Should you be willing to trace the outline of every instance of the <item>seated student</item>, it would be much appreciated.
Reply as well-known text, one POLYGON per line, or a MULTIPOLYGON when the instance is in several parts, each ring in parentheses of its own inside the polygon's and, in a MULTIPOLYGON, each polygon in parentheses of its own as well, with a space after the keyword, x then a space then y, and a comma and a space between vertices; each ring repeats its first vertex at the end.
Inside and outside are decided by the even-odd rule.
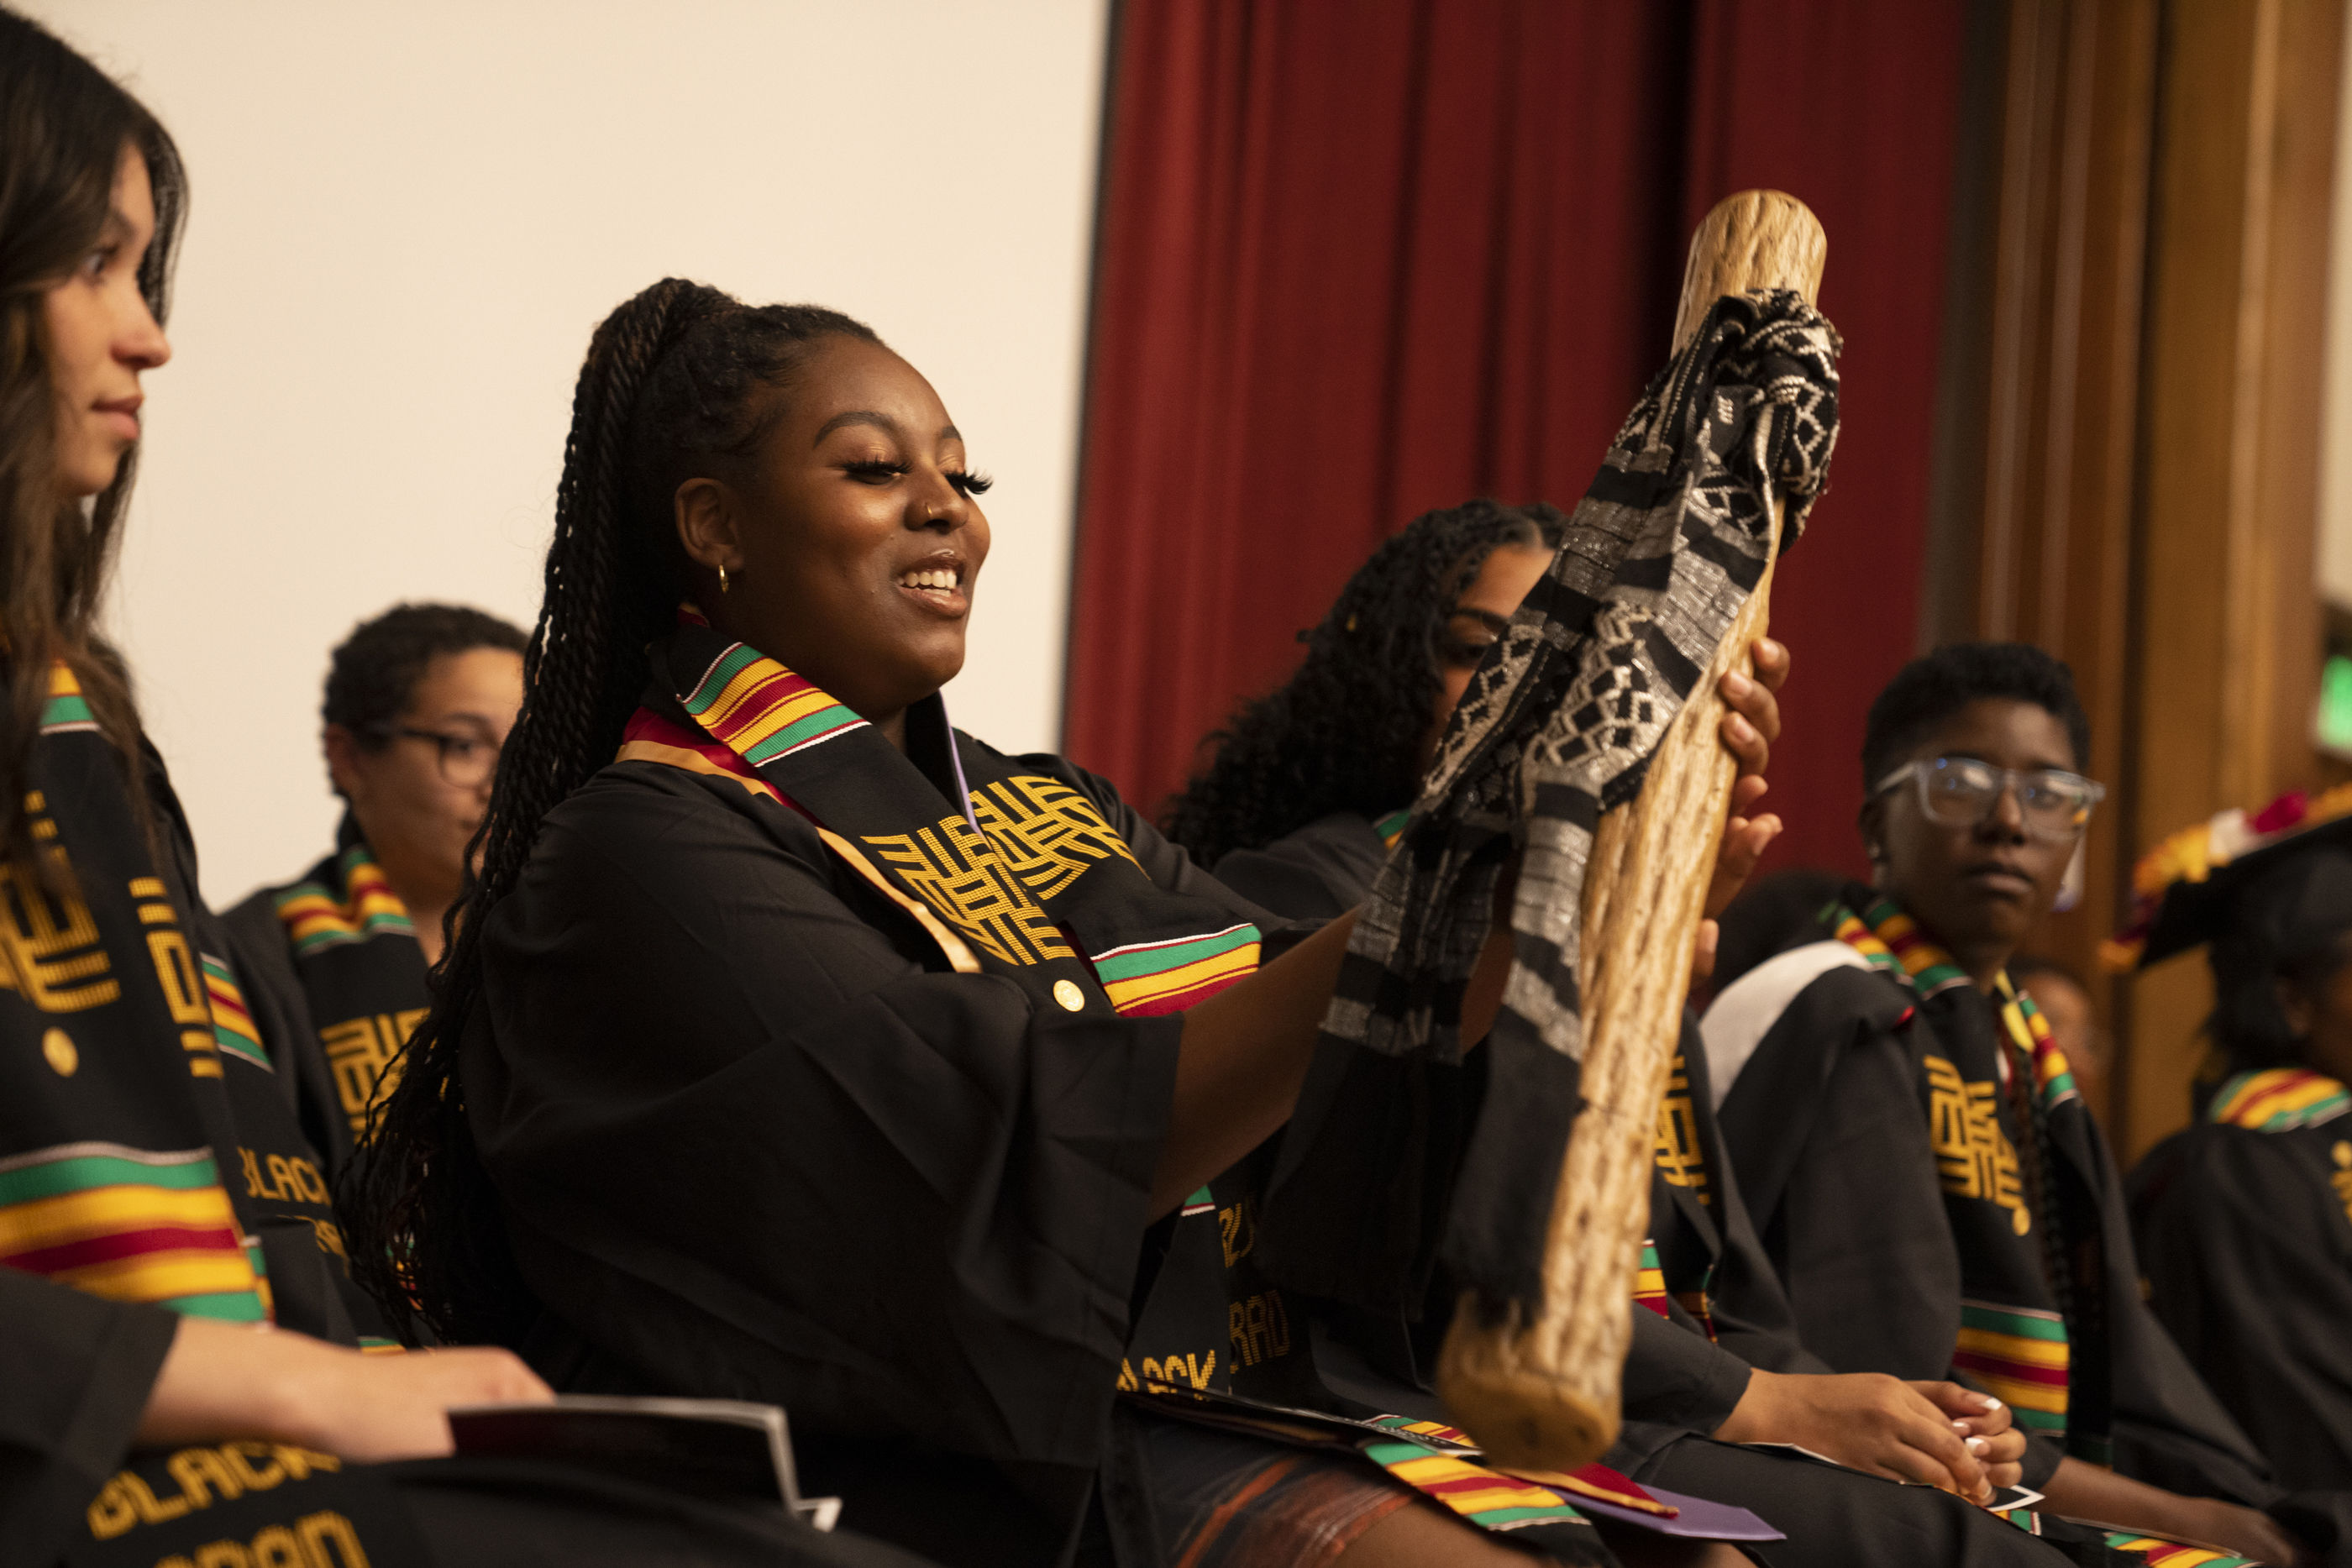
POLYGON ((551 1466, 448 1459, 348 1466, 448 1452, 450 1406, 549 1397, 544 1384, 502 1349, 368 1356, 353 1343, 372 1311, 343 1274, 341 1235, 312 1153, 289 1114, 261 1040, 272 1021, 247 1011, 217 925, 197 897, 194 850, 161 762, 142 734, 124 669, 93 628, 129 487, 143 375, 170 355, 159 320, 184 185, 173 141, 136 100, 32 22, 0 9, 0 547, 12 565, 0 614, 8 702, 0 705, 0 1558, 34 1567, 57 1563, 446 1564, 907 1561, 873 1544, 824 1537, 773 1511, 708 1505, 551 1466))
MULTIPOLYGON (((788 1406, 814 1490, 844 1495, 847 1521, 955 1562, 1055 1562, 1074 1549, 1126 1562, 1463 1563, 1524 1560, 1374 1465, 1192 1425, 1115 1395, 1132 1320, 1153 1281, 1146 1232, 1284 1124, 1307 1067, 1352 921, 1300 938, 1200 871, 1100 780, 1052 756, 1008 757, 950 728, 939 689, 957 673, 990 534, 963 441, 930 384, 858 322, 813 306, 748 307, 711 288, 669 279, 620 306, 596 331, 579 382, 541 631, 487 827, 485 858, 436 1000, 361 1161, 369 1262, 401 1256, 414 1274, 377 1281, 450 1337, 514 1343, 561 1388, 752 1395, 788 1406)), ((1498 933, 1463 1004, 1470 1039, 1492 1018, 1508 947, 1498 933)), ((1612 1562, 1581 1536, 1545 1549, 1612 1562)))
MULTIPOLYGON (((1798 1344, 1780 1288, 1753 1233, 1716 1128, 1704 1057, 1693 1035, 1662 1113, 1651 1206, 1656 1281, 1644 1288, 1625 1375, 1626 1431, 1606 1462, 1641 1480, 1744 1505, 1788 1533, 1790 1559, 1810 1563, 2059 1563, 2059 1551, 1953 1495, 1872 1478, 1923 1481, 1963 1493, 2016 1481, 2024 1440, 2004 1407, 1939 1379, 1906 1385, 1878 1375, 1837 1375, 1798 1344), (1858 1475, 1726 1446, 1730 1441, 1794 1443, 1871 1473, 1858 1475)), ((1482 652, 1549 561, 1557 513, 1479 501, 1423 516, 1380 547, 1307 638, 1307 654, 1286 685, 1241 709, 1170 813, 1171 832, 1238 892, 1280 915, 1352 907, 1381 870, 1381 821, 1412 789, 1416 761, 1443 727, 1482 652)), ((1730 873, 1751 862, 1779 829, 1776 818, 1735 819, 1730 873)), ((1777 685, 1788 655, 1766 643, 1758 650, 1759 674, 1777 685)), ((1738 810, 1753 810, 1763 780, 1743 780, 1738 810)), ((1427 1314, 1427 1328, 1444 1329, 1444 1309, 1427 1314)), ((1715 908, 1732 889, 1728 875, 1716 888, 1715 908)))
MULTIPOLYGON (((2267 1563, 2298 1562, 2296 1538, 2259 1510, 2282 1500, 2281 1488, 2143 1304, 2117 1174, 2037 1012, 2013 992, 2003 965, 2053 902, 2101 788, 2077 774, 2088 729, 2065 666, 2029 645, 1949 646, 1906 666, 1873 704, 1865 732, 1863 833, 1877 885, 1852 888, 1819 941, 1761 965, 1714 999, 1702 1024, 1725 1143, 1806 1347, 1837 1368, 1919 1378, 1965 1373, 2007 1401, 2032 1435, 2024 1475, 2055 1513, 2222 1544, 2267 1563)), ((2292 1512, 2304 1545, 2348 1560, 2329 1519, 2292 1512)))
POLYGON ((2309 803, 2292 796, 2249 821, 2238 812, 2177 836, 2142 860, 2150 883, 2173 878, 2140 902, 2147 923, 2130 936, 2144 966, 2206 943, 2216 992, 2208 1026, 2217 1069, 2198 1088, 2195 1124, 2152 1150, 2129 1178, 2134 1227, 2151 1307, 2289 1487, 2352 1489, 2352 790, 2309 803))
POLYGON ((241 971, 281 998, 304 1047, 278 1064, 296 1080, 305 1133, 328 1155, 332 1180, 362 1130, 382 1074, 427 1007, 427 967, 441 956, 443 917, 458 896, 467 868, 467 847, 487 807, 498 756, 521 703, 523 632, 491 615, 458 605, 402 604, 358 626, 333 652, 324 694, 322 743, 332 787, 346 805, 333 851, 294 882, 258 890, 225 916, 241 971))

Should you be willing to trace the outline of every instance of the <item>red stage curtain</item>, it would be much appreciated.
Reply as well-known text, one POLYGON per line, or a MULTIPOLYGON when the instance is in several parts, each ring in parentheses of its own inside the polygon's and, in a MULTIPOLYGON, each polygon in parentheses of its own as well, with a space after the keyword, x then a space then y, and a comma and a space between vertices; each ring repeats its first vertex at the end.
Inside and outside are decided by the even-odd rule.
POLYGON ((1911 651, 1916 615, 1965 0, 1423 0, 1418 5, 1127 0, 1113 89, 1074 591, 1065 750, 1155 810, 1236 701, 1283 678, 1308 626, 1376 542, 1422 511, 1479 495, 1572 505, 1643 382, 1664 360, 1689 229, 1716 198, 1752 184, 1789 189, 1819 212, 1832 240, 1822 306, 1846 334, 1844 426, 1830 493, 1776 589, 1776 629, 1799 653, 1773 800, 1790 825, 1778 859, 1853 865, 1860 723, 1871 694, 1911 651))

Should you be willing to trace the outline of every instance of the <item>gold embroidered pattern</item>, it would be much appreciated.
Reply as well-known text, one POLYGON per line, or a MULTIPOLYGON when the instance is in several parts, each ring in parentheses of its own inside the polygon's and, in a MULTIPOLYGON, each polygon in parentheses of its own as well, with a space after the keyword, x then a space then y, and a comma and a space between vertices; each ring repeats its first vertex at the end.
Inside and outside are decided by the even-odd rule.
POLYGON ((2023 1199, 2019 1159, 1998 1123, 1996 1086, 1990 1082, 1965 1082, 1954 1064, 1932 1054, 1924 1059, 1928 1080, 1931 1137, 1944 1189, 1952 1195, 1994 1202, 2010 1210, 2013 1228, 2020 1237, 2028 1233, 2032 1220, 2023 1199))
POLYGON ((1040 776, 1021 776, 971 792, 974 815, 1009 868, 1035 898, 1055 898, 1094 864, 1117 856, 1136 863, 1129 849, 1081 793, 1058 780, 1040 776))
POLYGON ((1131 852, 1081 793, 1049 777, 1021 776, 971 792, 972 812, 983 830, 978 835, 960 814, 910 834, 868 836, 864 839, 913 892, 982 948, 1002 961, 1025 965, 1076 956, 1036 901, 1058 895, 1092 866, 1117 856, 1135 863, 1131 852))
MULTIPOLYGON (((58 900, 43 889, 37 880, 16 866, 0 867, 0 988, 16 990, 29 1004, 49 1013, 73 1013, 109 1004, 120 997, 120 983, 110 976, 110 961, 88 904, 76 894, 58 900)), ((45 815, 35 815, 32 825, 35 837, 47 842, 58 836, 55 823, 45 815)), ((26 798, 29 812, 42 813, 46 801, 37 790, 26 798)), ((70 874, 62 848, 52 848, 59 870, 70 874)))
POLYGON ((2332 1157, 2336 1168, 2331 1174, 2331 1182, 2338 1199, 2346 1209, 2347 1219, 2352 1219, 2352 1142, 2339 1140, 2333 1145, 2332 1157))
POLYGON ((392 1064, 427 1009, 413 1009, 393 1013, 355 1017, 320 1030, 341 1104, 355 1136, 363 1136, 371 1105, 397 1083, 398 1069, 392 1064))
POLYGON ((1670 1083, 1659 1107, 1655 1133, 1655 1157, 1661 1175, 1670 1184, 1690 1189, 1702 1204, 1711 1204, 1709 1180, 1703 1152, 1697 1135, 1685 1057, 1678 1052, 1672 1064, 1670 1083))
POLYGON ((869 836, 865 840, 916 894, 999 961, 1026 965, 1075 955, 1018 880, 1012 875, 986 836, 975 833, 959 816, 911 834, 869 836))

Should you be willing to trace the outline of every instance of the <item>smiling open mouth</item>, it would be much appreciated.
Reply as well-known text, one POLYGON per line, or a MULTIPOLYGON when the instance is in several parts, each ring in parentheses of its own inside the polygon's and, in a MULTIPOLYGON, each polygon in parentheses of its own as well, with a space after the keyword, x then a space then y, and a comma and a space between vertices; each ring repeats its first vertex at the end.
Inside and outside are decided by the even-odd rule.
POLYGON ((969 607, 969 601, 963 588, 964 568, 961 561, 924 566, 902 572, 897 580, 898 586, 915 600, 931 609, 949 613, 960 613, 969 607))

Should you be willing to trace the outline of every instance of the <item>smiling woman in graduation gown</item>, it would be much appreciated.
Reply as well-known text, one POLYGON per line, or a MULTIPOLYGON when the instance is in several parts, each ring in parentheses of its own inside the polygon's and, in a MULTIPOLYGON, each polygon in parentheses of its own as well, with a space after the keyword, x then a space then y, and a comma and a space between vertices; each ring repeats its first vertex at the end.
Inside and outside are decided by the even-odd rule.
MULTIPOLYGON (((1006 755, 951 727, 939 689, 956 674, 990 533, 962 439, 928 382, 858 323, 814 307, 752 307, 674 279, 627 301, 599 329, 582 374, 542 616, 446 981, 361 1166, 368 1192, 360 1256, 407 1265, 378 1286, 451 1335, 514 1343, 560 1387, 774 1397, 790 1410, 811 1490, 841 1492, 847 1523, 957 1562, 1331 1562, 1363 1544, 1442 1563, 1507 1560, 1465 1503, 1438 1503, 1359 1454, 1313 1454, 1174 1420, 1165 1355, 1129 1364, 1130 1328, 1215 1234, 1225 1207, 1204 1189, 1281 1129, 1303 1082, 1352 921, 1302 936, 1210 879, 1101 781, 1054 757, 1006 755)), ((1305 1354, 1276 1301, 1215 1301, 1186 1332, 1186 1382, 1305 1354)), ((1528 1484, 1486 1475, 1517 1538, 1571 1563, 1616 1560, 1579 1511, 1528 1484)), ((1498 932, 1463 998, 1465 1037, 1484 1035, 1509 958, 1498 932)))
MULTIPOLYGON (((961 439, 928 382, 854 320, 812 307, 751 307, 673 279, 624 305, 599 329, 583 371, 526 704, 502 757, 479 874, 435 1011, 421 1026, 362 1170, 362 1258, 387 1302, 415 1302, 446 1334, 511 1343, 562 1388, 772 1397, 789 1408, 810 1490, 844 1495, 845 1521, 958 1562, 1054 1562, 1076 1552, 1147 1563, 1199 1522, 1171 1485, 1166 1422, 1113 1412, 1129 1328, 1159 1255, 1146 1232, 1280 1127, 1303 1080, 1350 923, 1299 938, 1202 873, 1100 782, 1053 758, 1005 756, 950 727, 938 689, 956 673, 990 535, 961 439)), ((1210 1523, 1254 1521, 1240 1561, 1326 1562, 1368 1534, 1462 1563, 1501 1551, 1359 1458, 1326 1459, 1255 1444, 1231 1450, 1248 1491, 1210 1523)), ((1464 1006, 1481 1033, 1508 956, 1498 939, 1464 1006)), ((1612 1561, 1570 1510, 1571 1561, 1612 1561)))
POLYGON ((544 1385, 500 1349, 370 1354, 359 1348, 376 1314, 348 1277, 339 1217, 277 1068, 288 1035, 265 998, 247 996, 220 927, 199 898, 194 848, 161 760, 144 738, 121 662, 94 633, 131 475, 143 374, 165 363, 162 287, 184 188, 172 139, 130 95, 32 22, 0 10, 0 98, 11 129, 0 152, 0 549, 12 566, 0 638, 0 1558, 29 1568, 317 1563, 425 1568, 530 1562, 907 1563, 898 1553, 818 1532, 774 1508, 692 1499, 557 1465, 430 1457, 450 1449, 449 1406, 549 1397, 544 1385))

